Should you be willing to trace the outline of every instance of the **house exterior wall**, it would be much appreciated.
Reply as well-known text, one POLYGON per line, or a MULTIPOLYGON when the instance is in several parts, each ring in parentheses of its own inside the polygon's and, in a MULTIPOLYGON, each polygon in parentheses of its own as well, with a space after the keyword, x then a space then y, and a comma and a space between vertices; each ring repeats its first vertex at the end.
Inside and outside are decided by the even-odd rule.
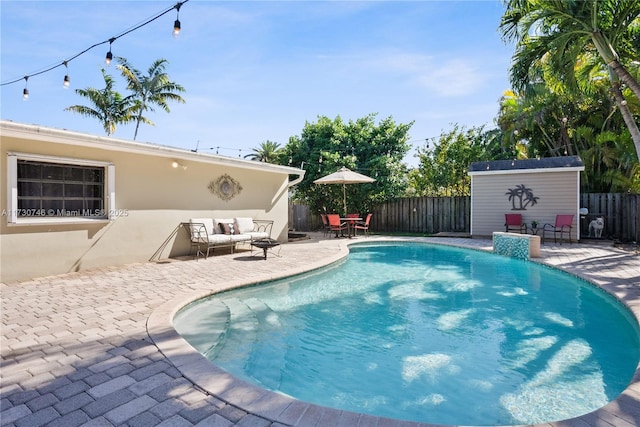
POLYGON ((97 144, 64 143, 58 134, 54 143, 42 137, 33 138, 10 135, 0 133, 0 212, 0 282, 6 282, 101 267, 148 261, 154 259, 188 255, 190 251, 188 230, 178 225, 195 217, 231 218, 241 216, 274 221, 272 237, 282 241, 287 240, 289 170, 295 169, 266 164, 262 170, 257 162, 225 160, 218 165, 210 159, 214 156, 189 153, 180 159, 174 151, 156 153, 137 150, 118 149, 117 144, 102 148, 97 144), (74 221, 72 217, 65 221, 45 220, 41 223, 10 223, 8 215, 8 178, 7 166, 9 153, 22 153, 107 162, 113 164, 115 172, 115 192, 114 215, 111 219, 83 220, 74 221), (223 174, 227 174, 241 185, 242 189, 232 200, 225 201, 211 192, 207 186, 223 174), (171 167, 177 157, 180 167, 171 167))
MULTIPOLYGON (((494 231, 505 231, 505 213, 521 213, 524 221, 529 227, 532 220, 537 220, 540 228, 546 223, 554 224, 556 214, 574 214, 572 233, 571 239, 579 240, 579 171, 558 169, 554 170, 503 171, 488 173, 471 173, 471 231, 472 237, 490 237, 494 231), (536 199, 536 203, 530 203, 521 207, 519 197, 508 198, 520 184, 526 187, 536 199)), ((541 231, 537 234, 542 235, 541 231)))

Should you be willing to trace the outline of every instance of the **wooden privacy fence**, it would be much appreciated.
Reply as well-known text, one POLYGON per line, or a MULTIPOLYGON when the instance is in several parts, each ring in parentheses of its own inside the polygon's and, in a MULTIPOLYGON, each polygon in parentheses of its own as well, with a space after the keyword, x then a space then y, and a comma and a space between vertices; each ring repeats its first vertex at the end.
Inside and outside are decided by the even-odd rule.
MULTIPOLYGON (((435 234, 441 232, 470 232, 470 197, 418 197, 395 199, 382 203, 374 208, 370 228, 374 232, 397 232, 435 234)), ((581 236, 587 239, 589 222, 596 217, 603 216, 605 220, 603 238, 640 242, 640 195, 613 193, 585 193, 580 195, 580 207, 588 208, 589 214, 580 217, 581 236)), ((299 204, 289 204, 289 228, 298 231, 312 231, 321 229, 322 223, 319 213, 311 212, 308 206, 299 204)))
POLYGON ((588 237, 589 233, 588 227, 590 221, 597 217, 604 216, 604 226, 602 236, 608 238, 617 239, 625 241, 640 241, 640 195, 636 194, 610 193, 584 193, 580 195, 580 207, 587 208, 589 213, 585 216, 581 216, 580 224, 581 230, 581 236, 588 237))
POLYGON ((441 232, 470 232, 470 197, 417 197, 397 199, 380 204, 374 209, 370 227, 372 230, 384 232, 400 232, 433 234, 441 232))

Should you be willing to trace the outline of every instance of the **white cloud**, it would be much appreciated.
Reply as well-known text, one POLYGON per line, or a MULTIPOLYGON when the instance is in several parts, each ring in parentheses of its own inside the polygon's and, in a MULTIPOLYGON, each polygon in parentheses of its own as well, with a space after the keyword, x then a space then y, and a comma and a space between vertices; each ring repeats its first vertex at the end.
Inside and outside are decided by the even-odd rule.
POLYGON ((455 97, 468 96, 479 91, 481 87, 488 77, 471 58, 454 57, 447 59, 441 59, 441 55, 433 55, 417 54, 409 52, 394 52, 390 53, 371 54, 377 59, 373 61, 373 65, 380 70, 384 70, 390 74, 398 74, 411 84, 423 88, 435 95, 443 97, 455 97))

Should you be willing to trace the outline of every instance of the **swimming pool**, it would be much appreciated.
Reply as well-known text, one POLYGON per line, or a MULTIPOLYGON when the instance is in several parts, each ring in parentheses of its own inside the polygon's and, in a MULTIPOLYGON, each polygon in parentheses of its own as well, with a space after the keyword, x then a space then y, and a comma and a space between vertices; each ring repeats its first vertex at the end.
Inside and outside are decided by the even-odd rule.
POLYGON ((349 260, 339 266, 257 287, 229 292, 193 304, 175 318, 174 326, 183 336, 217 365, 248 381, 313 403, 394 418, 446 424, 515 424, 558 420, 586 413, 612 400, 629 382, 639 359, 638 329, 634 319, 615 299, 582 280, 539 265, 470 250, 418 244, 352 245, 349 260))

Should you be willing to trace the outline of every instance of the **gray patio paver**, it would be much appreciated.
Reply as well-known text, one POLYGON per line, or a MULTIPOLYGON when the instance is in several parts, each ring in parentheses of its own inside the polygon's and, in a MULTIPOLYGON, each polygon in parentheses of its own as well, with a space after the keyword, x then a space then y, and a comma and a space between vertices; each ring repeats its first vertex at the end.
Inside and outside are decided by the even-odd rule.
MULTIPOLYGON (((167 322, 173 310, 198 296, 257 281, 264 281, 322 266, 347 254, 347 239, 321 239, 315 234, 312 240, 281 245, 280 257, 250 257, 248 251, 210 257, 206 259, 152 263, 139 263, 34 279, 16 283, 0 284, 2 311, 0 424, 5 425, 75 425, 98 426, 122 425, 203 426, 265 426, 308 425, 319 422, 324 426, 389 425, 417 426, 417 423, 399 422, 318 407, 281 396, 276 398, 235 381, 224 384, 213 382, 212 365, 199 363, 200 356, 188 348, 167 322), (214 388, 226 402, 209 394, 206 388, 214 388)), ((640 312, 640 255, 604 244, 543 244, 541 262, 558 267, 598 284, 632 308, 637 318, 640 312)), ((579 419, 549 424, 559 426, 573 425, 626 427, 640 424, 640 373, 624 394, 605 407, 579 419)), ((416 240, 491 250, 491 242, 487 240, 455 238, 397 238, 393 240, 416 240)), ((366 239, 358 238, 352 242, 382 240, 386 238, 373 236, 366 239)))

